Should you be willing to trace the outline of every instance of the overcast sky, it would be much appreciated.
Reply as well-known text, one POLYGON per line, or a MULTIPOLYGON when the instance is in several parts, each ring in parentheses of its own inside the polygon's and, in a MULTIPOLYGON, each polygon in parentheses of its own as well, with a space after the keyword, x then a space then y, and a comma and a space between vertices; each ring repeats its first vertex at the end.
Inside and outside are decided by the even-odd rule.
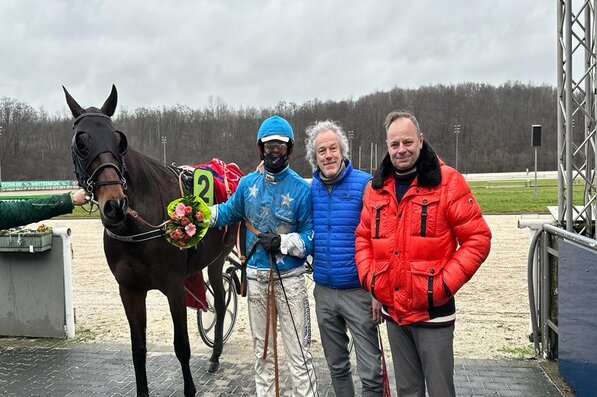
POLYGON ((119 90, 119 107, 128 108, 185 105, 196 108, 207 106, 210 98, 219 98, 232 107, 273 106, 280 101, 302 103, 313 98, 339 100, 397 87, 412 88, 436 83, 483 82, 497 85, 510 81, 556 85, 556 2, 543 0, 357 0, 350 1, 301 0, 158 0, 0 0, 0 97, 10 97, 50 113, 66 111, 62 85, 85 107, 101 105, 108 95, 113 82, 119 90))

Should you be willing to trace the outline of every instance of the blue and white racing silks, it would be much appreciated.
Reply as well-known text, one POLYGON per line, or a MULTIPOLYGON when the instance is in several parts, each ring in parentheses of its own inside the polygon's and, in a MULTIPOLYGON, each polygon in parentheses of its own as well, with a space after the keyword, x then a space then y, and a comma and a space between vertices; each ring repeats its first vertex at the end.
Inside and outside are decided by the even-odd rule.
MULTIPOLYGON (((304 264, 306 257, 312 253, 313 245, 313 224, 311 198, 311 191, 307 182, 289 167, 277 174, 253 172, 241 178, 236 192, 224 203, 211 207, 212 215, 209 226, 221 226, 246 220, 261 233, 271 232, 281 235, 281 253, 275 256, 277 267, 281 273, 301 274, 304 270, 304 264)), ((247 277, 260 279, 264 276, 257 270, 270 270, 270 259, 269 254, 259 243, 253 254, 247 261, 247 277)), ((247 254, 256 243, 257 236, 247 229, 246 250, 247 254)))

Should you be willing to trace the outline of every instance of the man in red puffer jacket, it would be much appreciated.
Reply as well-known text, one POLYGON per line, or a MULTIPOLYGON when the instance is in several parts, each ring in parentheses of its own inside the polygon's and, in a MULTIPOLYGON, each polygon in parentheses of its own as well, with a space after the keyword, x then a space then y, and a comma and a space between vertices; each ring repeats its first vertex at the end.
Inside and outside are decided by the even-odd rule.
POLYGON ((356 261, 361 285, 383 304, 388 316, 387 327, 394 365, 398 395, 425 396, 426 388, 430 397, 455 395, 453 376, 453 336, 455 316, 454 294, 471 278, 489 254, 491 233, 482 215, 480 208, 463 176, 457 171, 443 163, 424 139, 415 116, 407 112, 395 111, 388 115, 385 122, 388 152, 375 173, 372 184, 366 189, 360 223, 356 231, 356 261))

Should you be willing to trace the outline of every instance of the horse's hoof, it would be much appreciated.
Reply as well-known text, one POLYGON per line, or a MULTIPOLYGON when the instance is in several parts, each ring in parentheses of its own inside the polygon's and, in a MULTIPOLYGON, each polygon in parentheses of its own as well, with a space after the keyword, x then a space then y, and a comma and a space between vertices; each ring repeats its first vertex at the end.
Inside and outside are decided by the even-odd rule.
POLYGON ((218 371, 219 367, 219 362, 211 362, 210 360, 207 370, 210 373, 214 373, 218 371))

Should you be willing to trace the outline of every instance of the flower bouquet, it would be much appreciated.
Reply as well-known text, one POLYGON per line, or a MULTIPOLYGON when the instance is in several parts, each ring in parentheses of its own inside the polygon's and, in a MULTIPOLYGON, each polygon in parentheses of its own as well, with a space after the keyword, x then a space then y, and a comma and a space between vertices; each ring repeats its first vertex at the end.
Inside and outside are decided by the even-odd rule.
POLYGON ((184 196, 171 202, 167 208, 168 215, 170 220, 166 227, 166 232, 165 237, 170 243, 182 249, 190 248, 198 244, 206 233, 209 227, 209 219, 211 214, 208 206, 198 196, 184 195, 184 196))

